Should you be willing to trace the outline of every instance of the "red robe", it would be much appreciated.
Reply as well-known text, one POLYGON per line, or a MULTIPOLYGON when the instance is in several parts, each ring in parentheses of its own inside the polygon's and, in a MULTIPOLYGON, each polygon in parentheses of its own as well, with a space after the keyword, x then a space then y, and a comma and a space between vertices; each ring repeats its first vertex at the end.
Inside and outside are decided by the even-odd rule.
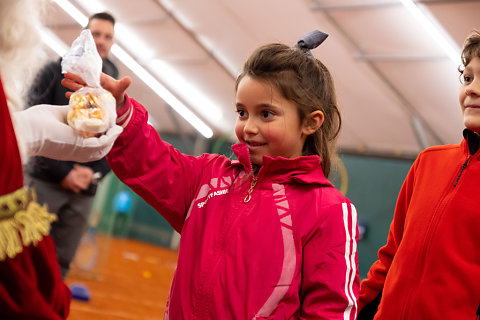
MULTIPOLYGON (((39 319, 66 319, 69 313, 71 294, 69 289, 62 280, 56 257, 54 244, 47 231, 34 230, 36 226, 28 228, 29 232, 33 230, 40 237, 29 243, 21 232, 28 229, 21 224, 17 229, 20 215, 29 219, 35 214, 25 209, 31 205, 38 211, 46 210, 35 204, 21 206, 16 201, 13 205, 9 199, 19 199, 11 195, 24 195, 22 165, 16 137, 1 80, 0 82, 0 208, 0 319, 26 319, 30 320, 39 319), (8 249, 14 247, 12 243, 20 244, 13 251, 8 249), (8 228, 14 223, 17 227, 8 228)), ((51 217, 45 212, 41 217, 44 226, 50 224, 45 218, 51 217)))

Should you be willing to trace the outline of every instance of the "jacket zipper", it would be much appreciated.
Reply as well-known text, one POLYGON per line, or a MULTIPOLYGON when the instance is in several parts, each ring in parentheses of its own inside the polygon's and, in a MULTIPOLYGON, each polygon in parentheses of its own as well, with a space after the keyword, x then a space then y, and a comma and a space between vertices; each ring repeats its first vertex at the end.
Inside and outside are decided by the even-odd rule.
MULTIPOLYGON (((427 234, 425 237, 423 248, 420 254, 423 264, 427 258, 427 246, 429 247, 432 240, 433 235, 433 231, 431 231, 433 225, 437 226, 439 220, 438 215, 444 211, 447 202, 451 201, 451 195, 452 191, 450 190, 446 194, 442 196, 440 203, 436 208, 434 212, 434 216, 427 230, 427 234)), ((467 166, 469 162, 472 157, 471 154, 468 154, 466 159, 461 168, 457 176, 453 185, 453 188, 455 188, 460 178, 467 166)), ((411 307, 408 307, 411 299, 414 299, 413 295, 409 295, 406 299, 402 312, 404 319, 408 319, 409 316, 405 317, 411 309, 411 307)), ((423 277, 423 271, 419 276, 419 282, 423 277)), ((475 320, 480 320, 480 319, 475 320)))
POLYGON ((251 193, 252 193, 255 186, 257 182, 257 177, 254 176, 251 182, 251 184, 246 196, 245 195, 244 202, 244 203, 248 203, 251 199, 251 193))
POLYGON ((459 180, 459 179, 467 165, 468 165, 468 163, 471 157, 470 153, 469 155, 468 155, 466 160, 462 166, 458 176, 457 177, 453 186, 455 187, 457 184, 459 180))

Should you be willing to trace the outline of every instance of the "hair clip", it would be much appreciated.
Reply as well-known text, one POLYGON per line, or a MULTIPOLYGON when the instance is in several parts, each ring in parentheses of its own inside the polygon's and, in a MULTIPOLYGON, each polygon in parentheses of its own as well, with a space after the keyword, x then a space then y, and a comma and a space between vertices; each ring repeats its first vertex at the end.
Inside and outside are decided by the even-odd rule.
POLYGON ((297 48, 301 50, 308 56, 313 58, 313 56, 310 50, 315 48, 319 46, 328 36, 329 35, 325 33, 317 30, 314 30, 306 34, 299 40, 295 46, 297 48))

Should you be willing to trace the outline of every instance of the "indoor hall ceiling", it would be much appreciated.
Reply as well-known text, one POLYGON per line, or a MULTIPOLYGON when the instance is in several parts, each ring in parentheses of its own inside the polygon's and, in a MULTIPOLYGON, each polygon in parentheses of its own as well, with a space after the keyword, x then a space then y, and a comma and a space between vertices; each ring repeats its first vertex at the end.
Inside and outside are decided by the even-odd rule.
MULTIPOLYGON (((458 101, 458 66, 460 59, 454 62, 400 0, 162 0, 73 0, 69 1, 86 15, 102 10, 112 13, 117 20, 116 42, 210 127, 216 136, 229 133, 234 140, 233 128, 235 123, 234 96, 235 78, 249 54, 258 46, 270 42, 281 42, 293 45, 304 34, 316 28, 329 34, 327 40, 311 53, 324 62, 333 75, 343 118, 343 125, 339 140, 340 150, 398 156, 414 155, 427 146, 435 144, 456 143, 460 141, 463 122, 458 101), (180 88, 178 84, 188 84, 189 88, 180 88), (173 70, 173 75, 165 70, 173 70)), ((415 2, 416 6, 452 43, 458 56, 464 39, 474 29, 480 30, 480 1, 426 0, 415 2)), ((122 75, 130 75, 134 80, 127 93, 145 105, 151 117, 151 123, 161 132, 176 132, 197 133, 194 129, 112 54, 112 60, 116 61, 122 75)), ((81 30, 80 25, 55 4, 51 5, 46 23, 47 27, 69 46, 81 30)))

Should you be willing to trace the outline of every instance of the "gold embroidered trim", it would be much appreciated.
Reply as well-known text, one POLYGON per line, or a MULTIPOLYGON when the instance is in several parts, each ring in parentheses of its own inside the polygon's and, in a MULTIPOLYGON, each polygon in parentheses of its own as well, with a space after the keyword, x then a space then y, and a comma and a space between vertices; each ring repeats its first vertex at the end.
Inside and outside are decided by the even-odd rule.
POLYGON ((26 205, 30 199, 35 198, 35 194, 30 191, 28 187, 23 187, 9 194, 4 195, 0 197, 0 219, 13 216, 17 211, 22 210, 26 207, 26 205))
POLYGON ((0 197, 0 207, 6 210, 0 209, 0 261, 4 261, 7 257, 12 258, 23 251, 23 246, 37 245, 45 236, 49 234, 51 222, 56 221, 56 216, 52 214, 48 213, 46 205, 40 206, 36 201, 36 196, 33 190, 24 187, 14 192, 0 197))

